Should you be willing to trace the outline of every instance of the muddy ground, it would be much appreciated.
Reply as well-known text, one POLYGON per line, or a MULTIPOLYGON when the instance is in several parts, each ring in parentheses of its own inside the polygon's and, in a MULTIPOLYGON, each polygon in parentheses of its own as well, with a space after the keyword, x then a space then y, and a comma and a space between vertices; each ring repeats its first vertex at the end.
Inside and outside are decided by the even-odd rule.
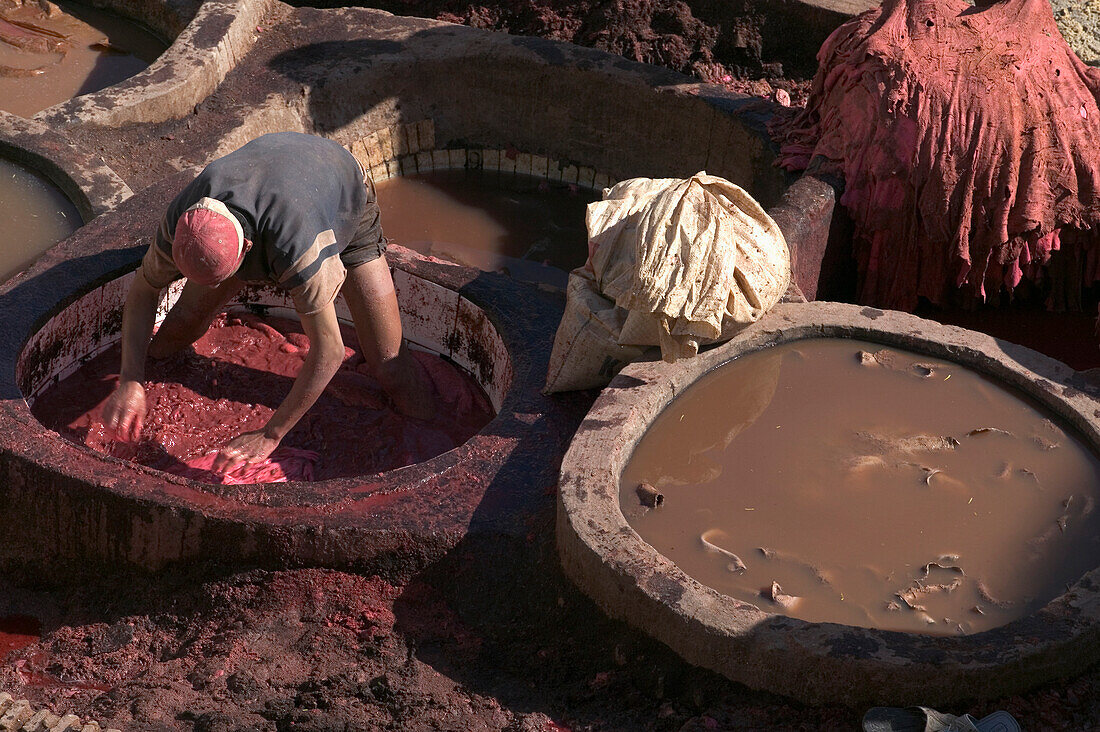
MULTIPOLYGON (((619 54, 636 61, 667 67, 745 93, 772 97, 778 88, 787 92, 797 105, 803 103, 816 66, 815 53, 828 34, 845 16, 827 9, 809 13, 797 2, 761 0, 629 0, 484 0, 362 0, 352 3, 386 10, 396 14, 432 18, 481 28, 575 43, 619 54)), ((325 7, 347 5, 346 0, 292 0, 292 4, 325 7)))

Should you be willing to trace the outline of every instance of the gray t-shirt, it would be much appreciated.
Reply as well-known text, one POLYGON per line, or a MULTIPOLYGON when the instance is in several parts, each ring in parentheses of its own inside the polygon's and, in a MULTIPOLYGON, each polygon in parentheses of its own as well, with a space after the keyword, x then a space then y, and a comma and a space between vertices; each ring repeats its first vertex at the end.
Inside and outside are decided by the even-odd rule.
POLYGON ((142 272, 147 282, 159 290, 181 276, 172 259, 172 242, 177 222, 185 211, 205 196, 222 201, 241 223, 245 238, 254 242, 234 276, 247 283, 272 283, 289 292, 299 313, 312 314, 333 301, 347 274, 339 255, 354 237, 369 207, 376 205, 365 182, 363 169, 351 153, 334 141, 300 133, 287 132, 264 135, 208 165, 169 205, 153 243, 142 261, 142 272))

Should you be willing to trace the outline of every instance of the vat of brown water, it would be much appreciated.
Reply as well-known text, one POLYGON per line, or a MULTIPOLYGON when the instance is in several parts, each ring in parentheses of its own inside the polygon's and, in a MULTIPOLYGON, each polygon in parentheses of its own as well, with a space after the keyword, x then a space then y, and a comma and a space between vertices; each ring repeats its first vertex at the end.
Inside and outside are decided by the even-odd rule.
POLYGON ((89 0, 88 4, 66 2, 40 12, 38 3, 26 2, 22 8, 8 6, 5 15, 21 27, 0 24, 0 40, 6 36, 15 43, 0 43, 0 106, 22 116, 34 116, 56 129, 87 123, 112 127, 128 122, 158 122, 191 113, 250 49, 257 36, 258 23, 271 5, 270 0, 209 0, 205 2, 165 3, 142 0, 89 0))
POLYGON ((45 10, 36 3, 2 11, 0 15, 0 109, 26 118, 72 97, 100 90, 139 73, 156 60, 169 45, 151 30, 124 17, 99 9, 62 1, 55 10, 45 10))
POLYGON ((622 514, 647 543, 703 584, 743 601, 808 621, 933 634, 978 633, 1026 616, 1062 593, 1066 585, 1100 564, 1100 462, 1078 437, 1032 403, 958 363, 858 340, 817 338, 787 343, 741 356, 705 375, 664 409, 639 441, 623 471, 619 495, 622 514), (645 482, 666 496, 660 510, 650 510, 634 493, 645 482))
POLYGON ((594 190, 534 176, 491 170, 450 169, 389 178, 378 182, 376 188, 386 238, 426 255, 489 271, 503 270, 522 279, 564 284, 566 272, 584 264, 587 254, 586 205, 599 197, 594 190))
POLYGON ((0 111, 0 211, 0 220, 5 224, 0 236, 0 282, 6 281, 21 271, 50 246, 71 234, 85 222, 112 208, 130 196, 131 190, 102 160, 85 150, 79 149, 58 133, 37 122, 0 111))
POLYGON ((1100 409, 1086 377, 1029 349, 903 314, 829 303, 784 304, 729 343, 678 364, 650 363, 630 365, 597 400, 563 460, 557 529, 559 554, 567 574, 608 612, 661 640, 687 659, 744 683, 814 703, 940 704, 960 699, 1001 696, 1081 669, 1096 648, 1100 627, 1095 519, 1096 448, 1100 441, 1100 409), (634 488, 644 480, 666 497, 660 508, 643 507, 634 488), (742 359, 747 369, 722 386, 723 367, 742 359), (646 443, 665 422, 664 444, 648 456, 646 443), (1059 467, 1047 463, 1069 446, 1076 452, 1059 467), (832 370, 828 388, 814 389, 814 381, 832 370), (1057 547, 1043 560, 1033 558, 1039 546, 1057 547), (847 372, 851 382, 846 390, 833 379, 847 372), (696 409, 696 420, 684 426, 679 417, 696 409), (670 511, 678 498, 683 503, 680 520, 670 511))
POLYGON ((6 280, 24 267, 45 249, 75 231, 83 222, 75 205, 43 175, 28 167, 0 157, 0 210, 4 211, 5 226, 3 236, 3 245, 0 249, 0 281, 6 280))

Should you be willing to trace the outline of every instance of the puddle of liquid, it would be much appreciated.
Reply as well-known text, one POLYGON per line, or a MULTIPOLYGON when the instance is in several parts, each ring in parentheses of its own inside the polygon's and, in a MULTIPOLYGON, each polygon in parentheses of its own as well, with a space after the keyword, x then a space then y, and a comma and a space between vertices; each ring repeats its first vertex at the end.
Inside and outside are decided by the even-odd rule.
POLYGON ((6 658, 9 654, 38 642, 41 636, 41 625, 37 618, 27 615, 17 615, 0 616, 0 660, 6 658))
POLYGON ((38 173, 17 163, 0 158, 0 220, 4 224, 0 231, 0 283, 23 269, 51 245, 66 237, 82 225, 82 220, 74 204, 57 188, 38 173))
POLYGON ((134 22, 101 10, 65 2, 58 4, 63 12, 48 14, 32 1, 14 9, 0 6, 0 109, 26 117, 72 97, 105 88, 142 71, 166 49, 167 44, 148 30, 134 22))
MULTIPOLYGON (((104 432, 100 418, 101 403, 113 391, 121 359, 116 345, 43 393, 32 405, 33 414, 46 426, 71 440, 103 452, 162 470, 195 477, 186 464, 221 446, 240 433, 261 428, 287 393, 308 352, 308 341, 296 320, 221 315, 190 351, 149 363, 146 374, 147 414, 138 444, 112 442, 104 432)), ((348 356, 320 398, 282 442, 282 446, 319 453, 313 473, 315 480, 372 474, 428 459, 464 443, 493 418, 493 411, 488 399, 473 378, 437 355, 413 352, 437 394, 437 415, 430 421, 412 419, 397 413, 355 349, 348 348, 348 356)), ((344 328, 345 346, 358 345, 353 331, 344 328)), ((207 482, 218 482, 211 473, 207 482)))
POLYGON ((735 598, 810 621, 937 634, 980 632, 1032 613, 1100 563, 1100 462, 1085 446, 1030 403, 962 366, 867 343, 840 339, 814 339, 784 345, 742 357, 705 376, 668 406, 639 442, 623 474, 619 501, 625 517, 648 543, 701 582, 735 598), (666 498, 658 509, 642 507, 635 488, 643 482, 656 486, 666 498))
POLYGON ((584 264, 587 257, 586 205, 597 197, 590 191, 548 182, 542 178, 489 171, 446 170, 383 180, 376 185, 384 233, 389 240, 424 254, 488 271, 506 270, 520 278, 547 282, 556 275, 546 272, 539 276, 539 268, 560 270, 557 275, 584 264))

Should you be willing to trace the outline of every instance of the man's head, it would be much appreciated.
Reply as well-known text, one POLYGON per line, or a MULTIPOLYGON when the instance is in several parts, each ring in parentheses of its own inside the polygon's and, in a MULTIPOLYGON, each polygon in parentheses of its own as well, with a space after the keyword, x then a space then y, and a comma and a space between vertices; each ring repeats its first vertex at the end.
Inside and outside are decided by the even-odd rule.
POLYGON ((212 287, 229 278, 239 267, 247 250, 242 228, 238 220, 221 201, 205 197, 185 211, 178 221, 175 229, 172 250, 172 258, 180 272, 191 282, 212 287))

